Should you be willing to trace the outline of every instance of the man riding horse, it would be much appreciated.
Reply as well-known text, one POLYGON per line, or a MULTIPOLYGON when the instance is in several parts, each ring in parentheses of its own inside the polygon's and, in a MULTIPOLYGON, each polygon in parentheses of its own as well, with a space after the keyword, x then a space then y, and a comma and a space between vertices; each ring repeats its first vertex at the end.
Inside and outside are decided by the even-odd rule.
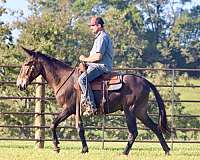
POLYGON ((92 31, 95 35, 95 38, 93 46, 88 57, 83 56, 82 54, 79 58, 81 62, 86 62, 87 67, 86 72, 83 72, 80 76, 78 80, 80 87, 82 91, 81 100, 81 105, 85 103, 86 105, 87 103, 87 107, 83 115, 93 115, 97 113, 97 107, 95 103, 94 96, 91 87, 89 83, 98 77, 105 73, 107 73, 111 71, 112 70, 113 56, 112 42, 108 33, 105 32, 103 19, 100 17, 92 17, 89 25, 92 31))
MULTIPOLYGON (((81 74, 79 81, 84 95, 86 95, 93 108, 85 113, 96 113, 96 107, 90 86, 95 92, 95 96, 98 95, 103 96, 109 101, 103 101, 103 98, 97 98, 95 97, 96 102, 100 107, 101 99, 104 105, 102 113, 106 114, 113 113, 120 110, 123 110, 127 125, 129 135, 127 144, 123 152, 124 155, 128 155, 135 140, 138 134, 136 119, 137 118, 146 126, 152 130, 156 135, 166 155, 169 154, 170 149, 163 136, 163 133, 167 134, 171 134, 171 131, 167 124, 167 117, 163 100, 155 85, 146 79, 146 78, 131 74, 124 74, 120 76, 120 84, 118 88, 116 86, 108 90, 110 84, 117 84, 106 80, 108 83, 102 86, 106 87, 93 88, 95 85, 97 80, 93 81, 92 80, 102 78, 98 77, 104 73, 111 71, 112 67, 112 46, 111 41, 107 33, 104 31, 102 18, 98 17, 92 17, 90 24, 91 28, 96 35, 95 41, 89 57, 80 56, 80 60, 86 62, 89 66, 86 73, 81 74), (159 119, 158 123, 155 123, 148 114, 149 104, 148 106, 150 90, 152 91, 155 97, 158 107, 159 119), (89 95, 86 94, 87 89, 86 84, 92 81, 91 85, 88 87, 89 91, 89 95)), ((77 88, 77 74, 76 69, 67 64, 60 61, 54 58, 37 51, 23 48, 28 58, 24 61, 17 79, 17 85, 20 90, 25 90, 29 84, 40 75, 46 80, 49 87, 53 89, 56 100, 62 109, 52 122, 51 127, 53 145, 56 152, 60 152, 59 139, 56 132, 58 125, 70 116, 74 114, 78 115, 79 121, 77 129, 82 145, 82 153, 88 153, 88 146, 85 137, 85 132, 81 117, 79 117, 79 96, 77 88)), ((113 73, 107 74, 112 78, 113 73)))

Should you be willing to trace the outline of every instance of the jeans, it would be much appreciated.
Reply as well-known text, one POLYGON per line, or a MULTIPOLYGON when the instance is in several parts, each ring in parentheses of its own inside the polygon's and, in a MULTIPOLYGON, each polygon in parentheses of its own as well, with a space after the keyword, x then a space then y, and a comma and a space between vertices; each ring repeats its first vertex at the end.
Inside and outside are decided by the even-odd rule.
POLYGON ((104 73, 108 72, 108 70, 103 66, 93 65, 91 64, 90 66, 90 63, 87 69, 87 72, 82 73, 79 78, 78 81, 81 89, 88 103, 94 108, 96 108, 96 105, 94 100, 94 96, 92 90, 90 86, 90 82, 92 81, 104 73))

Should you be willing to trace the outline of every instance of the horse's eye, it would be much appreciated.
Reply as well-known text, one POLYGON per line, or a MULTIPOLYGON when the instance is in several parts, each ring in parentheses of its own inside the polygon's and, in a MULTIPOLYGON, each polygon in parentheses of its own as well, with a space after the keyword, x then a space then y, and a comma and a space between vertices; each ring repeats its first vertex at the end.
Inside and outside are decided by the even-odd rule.
POLYGON ((31 67, 32 71, 35 67, 35 65, 32 65, 31 67))
POLYGON ((24 66, 30 66, 34 63, 30 61, 26 63, 25 62, 24 66))

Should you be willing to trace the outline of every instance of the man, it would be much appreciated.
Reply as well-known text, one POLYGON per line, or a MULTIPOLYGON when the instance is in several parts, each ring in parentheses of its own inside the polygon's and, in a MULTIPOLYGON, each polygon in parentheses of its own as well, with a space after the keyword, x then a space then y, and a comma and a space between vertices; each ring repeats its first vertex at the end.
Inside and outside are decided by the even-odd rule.
POLYGON ((97 110, 97 108, 94 100, 94 96, 89 83, 98 77, 103 74, 111 71, 112 70, 113 56, 112 42, 108 34, 108 33, 105 32, 104 27, 104 22, 102 18, 100 17, 92 17, 89 25, 92 31, 95 35, 95 38, 93 46, 88 57, 82 55, 79 57, 80 61, 85 62, 86 62, 87 66, 88 66, 87 71, 81 74, 79 78, 79 84, 81 89, 83 93, 81 97, 81 102, 85 100, 86 100, 88 106, 85 112, 84 111, 84 115, 89 115, 96 114, 97 110))

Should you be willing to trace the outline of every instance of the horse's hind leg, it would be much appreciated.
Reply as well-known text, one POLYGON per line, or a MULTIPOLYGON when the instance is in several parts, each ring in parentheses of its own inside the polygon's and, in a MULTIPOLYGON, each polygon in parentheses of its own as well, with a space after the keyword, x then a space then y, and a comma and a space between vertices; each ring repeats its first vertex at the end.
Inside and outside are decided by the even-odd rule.
POLYGON ((165 152, 166 156, 167 154, 168 156, 170 149, 167 144, 163 136, 162 132, 158 126, 158 125, 154 123, 150 117, 149 117, 147 113, 143 114, 142 114, 138 117, 145 125, 145 126, 149 127, 156 135, 157 136, 162 147, 165 152))
POLYGON ((126 146, 124 151, 123 154, 128 155, 135 140, 138 134, 136 120, 135 114, 132 112, 131 113, 128 109, 128 111, 125 111, 126 118, 129 134, 128 141, 127 146, 126 146))
POLYGON ((71 115, 68 110, 69 109, 63 109, 62 112, 60 112, 58 116, 54 119, 50 128, 51 128, 52 132, 52 138, 54 147, 54 151, 55 151, 59 153, 60 149, 58 145, 59 143, 58 138, 56 133, 56 129, 58 125, 68 117, 71 115))
POLYGON ((79 128, 77 130, 79 134, 80 140, 81 138, 82 145, 82 149, 81 153, 87 153, 88 152, 88 148, 85 137, 85 133, 82 121, 81 117, 80 119, 79 128))

